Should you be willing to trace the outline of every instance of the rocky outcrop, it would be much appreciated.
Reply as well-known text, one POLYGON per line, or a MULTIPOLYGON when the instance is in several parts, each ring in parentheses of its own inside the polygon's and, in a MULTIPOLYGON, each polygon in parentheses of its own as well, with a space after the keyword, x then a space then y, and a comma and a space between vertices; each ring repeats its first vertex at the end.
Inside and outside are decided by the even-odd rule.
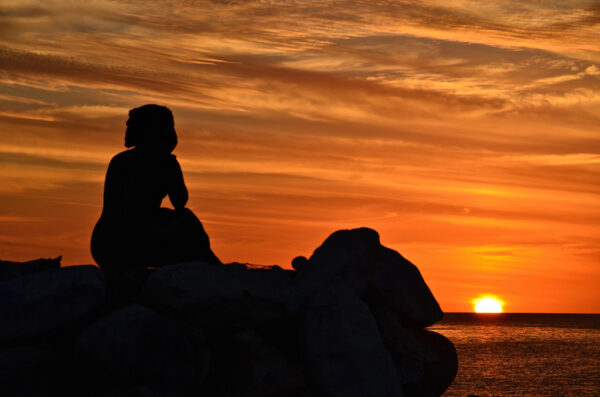
POLYGON ((378 259, 374 275, 369 280, 369 284, 373 293, 380 295, 383 299, 397 314, 400 321, 409 326, 425 327, 438 322, 442 317, 442 312, 439 305, 425 282, 416 266, 407 260, 394 250, 382 246, 378 248, 378 259))
POLYGON ((232 394, 246 396, 283 396, 303 394, 308 394, 306 379, 304 373, 304 365, 298 356, 287 356, 270 343, 262 336, 258 332, 250 330, 242 330, 233 335, 233 347, 235 351, 235 373, 242 375, 233 380, 232 384, 236 392, 232 394))
POLYGON ((62 257, 48 258, 46 259, 42 258, 25 262, 16 262, 0 260, 0 282, 24 275, 50 269, 59 268, 61 263, 62 257))
POLYGON ((110 376, 124 380, 130 380, 164 390, 172 390, 181 392, 192 391, 202 384, 208 372, 209 360, 209 347, 202 332, 165 316, 140 305, 132 304, 116 310, 99 319, 81 334, 75 345, 75 351, 81 361, 96 369, 96 373, 106 373, 110 376))
POLYGON ((359 293, 366 288, 370 279, 376 271, 379 247, 379 236, 376 231, 366 228, 336 231, 327 238, 321 246, 316 249, 305 265, 300 267, 295 277, 295 287, 291 310, 295 311, 305 304, 320 290, 334 283, 343 283, 359 293))
POLYGON ((0 283, 0 336, 0 342, 23 339, 45 334, 72 326, 99 307, 103 303, 105 296, 105 285, 102 270, 90 265, 51 269, 29 274, 11 279, 0 283))
POLYGON ((291 290, 290 285, 291 279, 289 273, 279 268, 263 269, 250 269, 244 264, 215 265, 198 262, 193 262, 163 267, 152 274, 147 280, 142 291, 143 303, 159 311, 175 314, 202 329, 218 331, 224 327, 236 329, 256 328, 273 322, 282 321, 286 315, 291 290))
POLYGON ((457 353, 453 344, 445 337, 437 333, 428 330, 418 329, 414 329, 413 334, 424 349, 424 375, 423 379, 415 382, 408 382, 404 384, 404 389, 407 396, 421 397, 438 396, 444 392, 454 379, 457 373, 458 367, 457 353))
POLYGON ((3 396, 39 396, 48 395, 47 390, 57 390, 59 385, 57 381, 59 368, 56 354, 48 349, 39 347, 29 346, 17 346, 13 347, 5 347, 0 350, 0 384, 2 388, 1 392, 3 396))
POLYGON ((302 326, 304 337, 307 371, 311 382, 318 390, 328 396, 359 397, 377 396, 381 397, 402 395, 400 382, 396 375, 390 354, 385 348, 375 321, 367 307, 349 286, 342 284, 330 286, 318 292, 304 310, 302 326))
POLYGON ((15 364, 10 370, 12 381, 10 390, 19 391, 19 383, 59 367, 81 381, 67 381, 65 377, 46 376, 50 389, 63 392, 67 383, 72 395, 228 396, 438 396, 449 386, 457 372, 457 357, 452 343, 443 336, 423 328, 441 319, 441 309, 417 268, 398 253, 381 245, 377 233, 369 228, 336 231, 308 258, 299 255, 292 262, 293 270, 234 263, 226 265, 192 262, 166 266, 157 270, 129 269, 105 272, 90 265, 13 274, 0 285, 0 369, 15 364))

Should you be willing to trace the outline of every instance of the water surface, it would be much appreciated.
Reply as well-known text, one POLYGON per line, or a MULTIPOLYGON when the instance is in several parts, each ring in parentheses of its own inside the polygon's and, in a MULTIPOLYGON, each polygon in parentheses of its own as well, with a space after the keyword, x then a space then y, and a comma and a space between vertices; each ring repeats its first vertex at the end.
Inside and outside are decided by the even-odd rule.
POLYGON ((572 314, 498 314, 446 313, 444 319, 429 329, 447 336, 456 346, 459 359, 459 369, 456 379, 444 395, 451 396, 600 396, 600 315, 572 314))

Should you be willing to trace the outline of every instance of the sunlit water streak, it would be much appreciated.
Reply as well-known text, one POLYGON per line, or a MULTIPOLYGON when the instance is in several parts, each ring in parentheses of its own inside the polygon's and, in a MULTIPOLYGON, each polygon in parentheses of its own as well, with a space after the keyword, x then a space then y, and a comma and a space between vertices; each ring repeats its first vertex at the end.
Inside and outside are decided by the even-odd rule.
POLYGON ((558 314, 490 314, 446 313, 444 319, 430 329, 448 337, 455 344, 459 358, 459 370, 456 378, 444 396, 600 396, 600 315, 558 314))

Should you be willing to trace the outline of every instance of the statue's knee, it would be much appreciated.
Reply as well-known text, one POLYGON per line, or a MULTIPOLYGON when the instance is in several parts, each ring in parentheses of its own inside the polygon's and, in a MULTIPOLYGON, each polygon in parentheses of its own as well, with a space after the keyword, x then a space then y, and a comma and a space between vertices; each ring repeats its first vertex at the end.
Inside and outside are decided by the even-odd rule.
POLYGON ((196 227, 201 226, 199 227, 203 227, 201 222, 195 214, 190 209, 186 208, 181 210, 182 211, 180 216, 187 222, 191 225, 193 225, 196 227))

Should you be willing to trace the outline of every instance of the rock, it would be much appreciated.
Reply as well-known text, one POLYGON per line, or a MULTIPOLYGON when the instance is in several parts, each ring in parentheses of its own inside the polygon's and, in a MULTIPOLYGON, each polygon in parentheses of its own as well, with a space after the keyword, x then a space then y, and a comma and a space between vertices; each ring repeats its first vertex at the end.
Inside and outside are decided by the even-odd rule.
POLYGON ((424 380, 419 383, 407 383, 403 385, 403 389, 406 396, 423 397, 436 397, 441 395, 450 385, 456 376, 458 368, 458 359, 456 350, 452 342, 442 335, 431 331, 419 329, 412 330, 413 334, 425 349, 424 376, 424 380))
POLYGON ((269 345, 259 335, 252 331, 242 331, 235 334, 234 339, 236 355, 237 379, 233 380, 236 385, 235 395, 250 396, 285 396, 302 395, 307 393, 307 386, 299 356, 296 361, 291 360, 269 345))
POLYGON ((298 270, 296 271, 300 270, 306 266, 308 262, 308 260, 306 257, 302 256, 298 256, 292 260, 291 264, 293 269, 298 270))
POLYGON ((117 387, 111 387, 107 389, 99 390, 95 393, 87 389, 82 389, 81 393, 76 395, 83 395, 91 397, 178 397, 182 395, 172 390, 158 389, 143 385, 133 385, 135 386, 117 387))
POLYGON ((56 390, 58 370, 56 354, 44 349, 30 346, 23 346, 0 349, 0 385, 2 385, 2 395, 9 396, 29 396, 52 395, 51 390, 56 390))
POLYGON ((51 269, 22 276, 0 283, 0 341, 6 341, 36 336, 74 325, 103 303, 105 293, 104 278, 101 270, 92 265, 51 269))
POLYGON ((381 246, 379 250, 379 258, 374 275, 369 282, 370 290, 376 294, 381 296, 385 302, 394 308, 403 323, 408 326, 425 327, 433 324, 440 320, 443 314, 438 303, 425 282, 416 266, 407 260, 394 250, 381 246))
POLYGON ((0 282, 24 275, 49 269, 55 268, 59 268, 61 263, 62 257, 52 258, 44 259, 43 258, 24 262, 13 262, 0 260, 0 282))
POLYGON ((290 290, 290 278, 289 273, 279 268, 261 269, 248 269, 243 263, 223 266, 197 262, 166 266, 156 271, 147 279, 142 292, 144 302, 150 307, 162 312, 175 313, 196 325, 210 332, 228 328, 252 328, 262 326, 268 323, 280 321, 284 318, 287 312, 290 290))
POLYGON ((408 329, 401 324, 396 313, 386 305, 372 305, 370 309, 374 316, 386 349, 390 352, 397 374, 405 395, 418 397, 437 396, 441 395, 452 382, 457 372, 457 356, 453 344, 442 335, 426 330, 415 328, 408 329))
POLYGON ((416 267, 396 252, 380 245, 377 231, 362 228, 338 231, 330 235, 309 259, 300 255, 292 261, 293 270, 238 263, 225 265, 194 262, 164 266, 158 270, 109 268, 105 271, 89 266, 59 268, 60 258, 18 264, 0 261, 0 277, 11 277, 0 284, 0 377, 3 395, 42 395, 47 394, 103 396, 185 396, 189 395, 264 396, 437 396, 444 392, 457 374, 457 355, 452 343, 441 335, 419 328, 435 323, 443 313, 416 267))
POLYGON ((83 363, 90 363, 96 368, 93 372, 102 378, 100 382, 105 383, 102 373, 114 381, 129 380, 134 385, 139 384, 152 386, 157 388, 182 392, 190 391, 199 387, 208 372, 209 360, 209 351, 205 339, 199 331, 182 325, 167 317, 140 305, 133 304, 121 308, 103 317, 83 332, 77 341, 75 348, 76 353, 83 363))
POLYGON ((384 305, 371 305, 370 309, 376 321, 381 336, 386 349, 390 352, 399 381, 403 385, 409 383, 419 384, 425 381, 425 348, 422 344, 408 329, 404 328, 400 322, 396 313, 388 307, 384 305))
POLYGON ((314 252, 308 261, 298 272, 295 278, 296 287, 292 310, 296 310, 310 300, 317 292, 333 283, 342 282, 351 287, 354 291, 361 293, 367 285, 369 280, 374 273, 380 246, 379 241, 379 236, 375 230, 365 228, 348 230, 339 230, 330 235, 314 252))
POLYGON ((402 391, 390 356, 384 346, 375 322, 368 308, 348 286, 339 284, 320 291, 305 309, 303 327, 305 336, 306 362, 309 379, 320 395, 349 397, 356 396, 402 396, 402 391))
POLYGON ((154 271, 146 268, 125 268, 119 269, 108 268, 103 269, 105 277, 107 294, 106 299, 107 308, 115 308, 137 302, 143 285, 148 276, 154 271))

